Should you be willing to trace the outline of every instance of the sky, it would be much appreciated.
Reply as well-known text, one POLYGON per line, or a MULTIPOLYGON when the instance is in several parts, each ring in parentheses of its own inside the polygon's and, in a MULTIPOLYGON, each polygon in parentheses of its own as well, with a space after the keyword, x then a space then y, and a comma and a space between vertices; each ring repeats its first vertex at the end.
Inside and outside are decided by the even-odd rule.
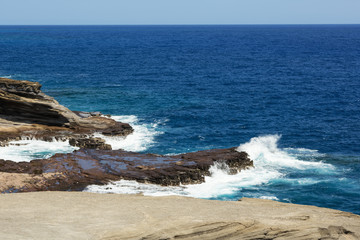
POLYGON ((125 0, 0 0, 0 25, 98 25, 123 25, 164 24, 360 24, 360 0, 125 0))

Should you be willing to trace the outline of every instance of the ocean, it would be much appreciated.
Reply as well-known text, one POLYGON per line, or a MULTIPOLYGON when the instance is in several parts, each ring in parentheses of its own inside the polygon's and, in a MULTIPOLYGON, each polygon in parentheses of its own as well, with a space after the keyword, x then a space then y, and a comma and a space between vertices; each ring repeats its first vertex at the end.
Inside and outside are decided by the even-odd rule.
MULTIPOLYGON (((136 132, 126 138, 106 137, 107 142, 115 149, 162 154, 175 154, 208 149, 235 147, 248 153, 256 168, 243 171, 235 175, 228 175, 226 169, 214 165, 211 169, 212 174, 203 184, 174 187, 164 187, 127 181, 113 182, 106 186, 89 186, 86 191, 105 193, 142 193, 146 195, 178 195, 221 200, 237 200, 242 197, 255 197, 299 204, 327 207, 360 214, 360 25, 206 25, 200 26, 0 26, 0 77, 36 81, 44 85, 42 90, 70 109, 81 111, 98 111, 112 115, 115 120, 131 123, 136 132)), ((49 157, 57 152, 70 152, 75 149, 66 142, 46 142, 35 140, 23 140, 24 145, 0 148, 0 158, 17 161, 29 161, 36 158, 49 157)))

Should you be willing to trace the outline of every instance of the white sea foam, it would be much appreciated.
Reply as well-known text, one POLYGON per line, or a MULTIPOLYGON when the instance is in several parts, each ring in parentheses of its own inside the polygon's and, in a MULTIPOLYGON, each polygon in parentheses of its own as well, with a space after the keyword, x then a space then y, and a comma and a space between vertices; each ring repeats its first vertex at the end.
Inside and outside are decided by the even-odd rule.
POLYGON ((112 182, 104 186, 94 185, 87 186, 84 191, 90 192, 101 193, 107 193, 130 194, 140 194, 154 196, 162 196, 177 195, 181 195, 185 196, 184 187, 178 186, 174 187, 170 186, 171 187, 167 187, 151 184, 143 184, 135 181, 121 180, 119 181, 112 182))
MULTIPOLYGON (((237 174, 233 175, 228 175, 227 172, 215 165, 211 169, 211 176, 205 178, 205 182, 197 185, 190 185, 186 186, 185 192, 194 197, 205 198, 210 198, 225 195, 230 195, 249 187, 260 186, 268 183, 272 180, 281 178, 286 179, 286 173, 290 171, 295 171, 313 169, 319 169, 333 170, 333 165, 318 162, 302 161, 289 154, 285 150, 278 148, 279 135, 268 135, 252 138, 249 142, 242 144, 238 147, 238 151, 244 151, 248 153, 250 158, 254 161, 254 168, 244 170, 237 174)), ((312 179, 299 179, 293 180, 296 184, 305 185, 314 184, 318 182, 312 179)), ((299 152, 317 152, 315 151, 301 149, 299 152)), ((276 195, 271 197, 275 199, 276 195)))
MULTIPOLYGON (((319 168, 332 168, 332 165, 319 162, 315 162, 298 160, 295 156, 290 154, 285 150, 278 148, 278 142, 282 136, 279 135, 265 135, 267 136, 254 137, 248 142, 239 146, 237 149, 239 151, 244 151, 248 153, 250 158, 255 161, 255 165, 257 166, 273 168, 294 168, 298 169, 319 168)), ((307 153, 311 152, 315 153, 316 151, 301 148, 297 151, 299 155, 302 152, 307 153)), ((293 152, 296 149, 292 149, 293 152)))
POLYGON ((273 196, 261 196, 258 198, 262 199, 273 200, 279 200, 277 197, 273 196))
POLYGON ((23 161, 28 162, 34 159, 45 158, 50 157, 56 153, 68 153, 73 151, 78 148, 71 146, 68 141, 58 141, 54 140, 53 142, 49 142, 38 140, 21 140, 19 141, 13 141, 9 142, 9 146, 5 147, 0 147, 0 159, 11 160, 17 162, 23 161))
POLYGON ((10 78, 8 79, 12 78, 12 75, 3 75, 5 76, 0 76, 2 78, 10 78))
POLYGON ((128 123, 134 128, 134 132, 126 137, 113 137, 105 136, 101 134, 95 134, 96 137, 100 137, 104 139, 106 143, 111 145, 113 150, 122 149, 127 151, 131 151, 138 152, 147 150, 150 147, 154 145, 155 141, 155 137, 163 132, 157 130, 159 122, 157 122, 150 124, 144 124, 140 122, 137 116, 131 115, 125 115, 123 116, 112 116, 113 119, 120 122, 128 123))
POLYGON ((277 172, 270 173, 266 170, 260 169, 245 170, 235 175, 229 175, 227 169, 221 164, 216 164, 210 168, 211 176, 205 177, 205 182, 200 184, 187 185, 183 185, 175 187, 165 187, 157 185, 137 183, 136 181, 129 181, 123 180, 112 182, 104 186, 92 185, 88 186, 85 191, 100 193, 136 194, 141 194, 155 196, 177 195, 200 198, 210 198, 225 195, 230 195, 244 187, 258 185, 268 182, 269 180, 280 176, 281 174, 277 172))
MULTIPOLYGON (((247 152, 254 163, 255 168, 244 170, 237 174, 229 176, 227 167, 220 163, 216 164, 210 168, 211 176, 205 177, 205 182, 201 184, 188 185, 184 185, 177 187, 163 187, 155 185, 138 183, 134 181, 126 181, 122 180, 103 186, 99 186, 93 185, 88 187, 86 191, 106 193, 111 193, 132 194, 132 193, 156 196, 171 195, 176 195, 189 196, 199 198, 212 198, 235 194, 243 189, 260 187, 268 183, 272 180, 278 179, 289 180, 289 183, 304 185, 315 184, 318 180, 308 179, 287 179, 286 175, 288 171, 301 171, 311 169, 319 169, 333 170, 332 165, 319 162, 303 161, 290 154, 286 150, 278 148, 279 135, 270 135, 252 138, 249 142, 240 145, 237 150, 247 152)), ((253 197, 265 198, 266 199, 278 200, 276 196, 259 195, 257 192, 253 197)), ((298 151, 292 150, 296 152, 316 152, 316 151, 301 149, 298 151)))
MULTIPOLYGON (((70 146, 68 141, 55 141, 50 142, 38 140, 21 140, 19 141, 13 141, 9 143, 9 146, 5 147, 0 147, 0 159, 11 160, 16 162, 25 161, 30 161, 34 159, 45 158, 50 157, 56 153, 68 153, 74 151, 77 147, 70 146)), ((134 128, 134 132, 125 138, 123 137, 110 137, 99 134, 94 135, 105 139, 108 144, 111 144, 113 149, 123 149, 129 151, 144 151, 155 144, 155 137, 163 132, 157 131, 158 125, 163 123, 159 121, 151 124, 142 124, 136 116, 132 115, 126 115, 124 116, 113 116, 112 118, 117 121, 129 123, 134 128)))

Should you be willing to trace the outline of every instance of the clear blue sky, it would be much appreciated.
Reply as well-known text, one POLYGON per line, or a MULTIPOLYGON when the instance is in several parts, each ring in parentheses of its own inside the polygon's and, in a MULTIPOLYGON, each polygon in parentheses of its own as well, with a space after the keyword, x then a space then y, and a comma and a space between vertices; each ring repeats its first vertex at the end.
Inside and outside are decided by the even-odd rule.
POLYGON ((24 24, 28 25, 37 24, 43 25, 60 24, 348 24, 360 24, 360 0, 125 0, 4 0, 0 0, 0 25, 24 24))

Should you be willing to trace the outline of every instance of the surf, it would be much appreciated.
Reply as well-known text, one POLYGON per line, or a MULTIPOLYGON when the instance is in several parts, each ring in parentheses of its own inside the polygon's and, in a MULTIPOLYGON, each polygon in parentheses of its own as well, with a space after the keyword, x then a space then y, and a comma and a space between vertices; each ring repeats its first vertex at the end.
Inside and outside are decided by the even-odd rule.
POLYGON ((243 196, 267 199, 280 200, 277 196, 268 192, 267 185, 278 180, 284 181, 290 184, 305 185, 314 184, 322 180, 312 178, 316 176, 299 177, 295 179, 289 176, 294 173, 310 171, 310 172, 315 170, 324 174, 333 174, 336 168, 330 164, 316 161, 316 157, 323 155, 314 150, 301 148, 297 149, 291 148, 279 148, 280 135, 266 135, 253 138, 238 147, 236 151, 245 151, 254 162, 254 168, 244 170, 234 175, 229 174, 229 168, 223 163, 219 162, 210 167, 210 171, 211 175, 205 177, 204 183, 191 185, 183 185, 175 187, 164 187, 151 184, 144 184, 133 181, 127 181, 123 180, 112 182, 104 186, 90 185, 84 191, 103 193, 136 194, 141 194, 154 196, 177 195, 200 198, 214 199, 233 200, 237 199, 243 196), (307 160, 298 160, 298 156, 307 157, 307 160), (250 193, 246 192, 248 189, 255 190, 250 193))
POLYGON ((156 142, 155 138, 159 135, 164 133, 157 129, 158 124, 157 122, 151 123, 142 123, 138 117, 134 115, 124 115, 120 116, 111 116, 115 121, 129 123, 133 127, 134 131, 133 133, 125 137, 110 136, 106 136, 98 133, 95 134, 95 137, 99 137, 105 140, 107 144, 111 145, 113 150, 121 149, 127 151, 140 152, 144 151, 153 146, 156 142))
MULTIPOLYGON (((45 141, 34 139, 27 139, 23 139, 18 141, 11 141, 7 147, 0 147, 0 159, 11 160, 17 162, 23 161, 28 162, 35 159, 45 159, 50 157, 57 153, 70 153, 80 148, 71 146, 68 141, 63 141, 54 139, 51 141, 45 141)), ((133 133, 125 137, 116 137, 106 136, 96 132, 93 137, 99 137, 104 139, 106 143, 111 145, 113 150, 122 149, 126 151, 142 152, 153 146, 156 142, 155 137, 164 133, 158 130, 158 122, 150 123, 142 123, 138 117, 134 115, 120 115, 111 117, 115 120, 121 122, 129 123, 133 127, 134 131, 133 133)))

